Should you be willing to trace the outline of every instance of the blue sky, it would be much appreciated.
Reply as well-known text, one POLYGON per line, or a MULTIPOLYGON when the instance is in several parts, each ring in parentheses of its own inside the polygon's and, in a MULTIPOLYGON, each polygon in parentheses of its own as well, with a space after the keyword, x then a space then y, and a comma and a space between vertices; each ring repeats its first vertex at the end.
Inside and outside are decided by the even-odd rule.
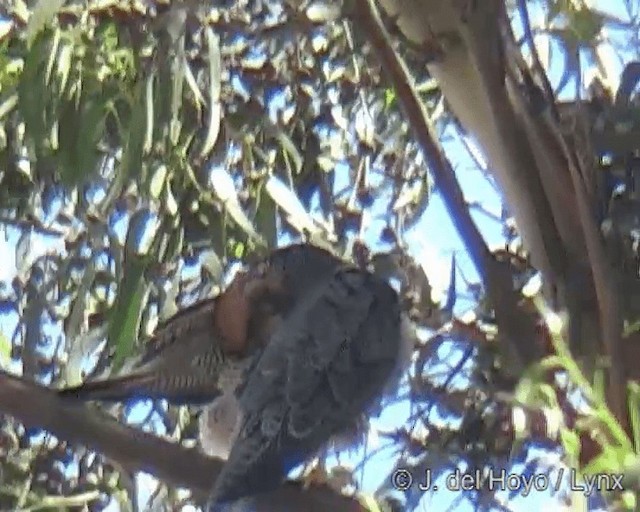
MULTIPOLYGON (((454 253, 460 270, 468 282, 477 282, 477 275, 468 258, 445 209, 441 198, 436 189, 423 218, 405 234, 412 254, 424 267, 434 291, 434 299, 440 299, 448 290, 451 258, 454 253)), ((455 139, 444 144, 469 202, 477 203, 497 218, 501 216, 501 202, 496 190, 455 139)), ((13 228, 0 226, 0 280, 9 283, 16 273, 16 249, 19 233, 13 228)), ((371 460, 357 476, 361 478, 362 487, 366 491, 372 492, 380 486, 388 474, 393 463, 393 454, 387 450, 371 460)), ((473 510, 467 502, 457 503, 460 493, 440 491, 424 497, 417 510, 473 510)), ((490 246, 494 247, 503 243, 502 228, 500 224, 479 211, 474 211, 473 216, 490 246)), ((545 507, 558 510, 557 500, 545 493, 525 498, 517 498, 509 502, 509 507, 514 511, 545 507)), ((28 263, 45 252, 64 253, 64 245, 61 240, 49 239, 32 234, 28 263)), ((384 431, 398 425, 398 419, 407 417, 409 410, 407 404, 399 404, 387 409, 374 425, 384 431)), ((464 282, 459 276, 457 282, 458 300, 455 313, 462 314, 474 304, 464 282)), ((373 219, 365 235, 365 239, 374 249, 377 245, 377 238, 382 223, 374 218, 377 213, 374 205, 373 219)), ((7 339, 11 339, 17 320, 14 315, 0 316, 0 331, 7 339)), ((145 475, 140 475, 140 502, 145 503, 153 485, 153 479, 145 475)), ((348 182, 347 168, 337 166, 336 171, 336 189, 342 189, 348 182)), ((622 2, 617 0, 609 2, 598 2, 597 6, 606 6, 607 10, 622 17, 622 2)), ((135 422, 146 415, 148 404, 143 403, 132 409, 130 421, 135 422)), ((618 77, 622 67, 611 52, 609 60, 618 77)), ((376 434, 371 434, 367 450, 371 451, 376 448, 376 434)), ((115 232, 123 239, 126 222, 121 221, 115 232)), ((345 457, 356 465, 361 454, 356 453, 353 457, 345 457)), ((535 453, 540 456, 544 455, 550 458, 550 465, 554 464, 554 454, 535 453)), ((108 512, 120 511, 116 503, 112 502, 108 512)), ((10 370, 19 373, 20 369, 17 364, 12 364, 10 370)), ((557 77, 559 71, 552 68, 551 78, 557 77)), ((25 263, 18 257, 19 264, 25 263)))

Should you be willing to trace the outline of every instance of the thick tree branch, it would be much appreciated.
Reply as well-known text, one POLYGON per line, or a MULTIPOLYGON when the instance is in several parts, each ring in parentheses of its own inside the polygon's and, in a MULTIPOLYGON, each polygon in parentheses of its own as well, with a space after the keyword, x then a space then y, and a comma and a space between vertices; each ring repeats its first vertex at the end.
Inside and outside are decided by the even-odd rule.
POLYGON ((420 146, 454 224, 464 243, 486 287, 488 296, 494 307, 505 354, 509 359, 507 370, 519 376, 526 366, 541 357, 542 351, 536 340, 534 319, 517 309, 518 297, 513 289, 511 272, 494 258, 470 215, 461 189, 450 164, 437 141, 424 106, 416 92, 413 81, 406 67, 390 44, 388 35, 372 0, 357 0, 352 23, 361 28, 377 53, 383 69, 396 90, 399 100, 420 146))
POLYGON ((624 425, 630 425, 626 402, 626 377, 624 369, 624 361, 621 346, 623 322, 619 297, 617 290, 618 286, 616 278, 617 270, 611 267, 607 259, 600 234, 593 217, 587 195, 585 184, 581 176, 578 163, 574 153, 562 137, 558 133, 558 138, 563 142, 562 146, 568 161, 570 174, 576 192, 578 208, 586 240, 588 258, 591 266, 600 315, 603 342, 605 353, 609 359, 609 385, 607 389, 609 405, 617 419, 624 425))
MULTIPOLYGON (((42 428, 61 439, 93 449, 133 471, 144 471, 173 486, 190 488, 198 499, 205 500, 223 464, 221 460, 207 457, 196 450, 183 447, 150 434, 120 424, 116 421, 83 405, 68 405, 51 390, 0 371, 0 411, 14 417, 27 426, 42 428)), ((273 493, 261 496, 257 500, 256 510, 260 512, 324 512, 328 510, 361 512, 365 510, 357 500, 340 495, 325 486, 316 486, 305 490, 300 482, 289 482, 273 493)))
MULTIPOLYGON (((430 73, 437 79, 452 111, 481 144, 516 219, 521 236, 535 266, 542 273, 545 295, 553 306, 568 310, 570 319, 568 332, 571 349, 590 376, 599 352, 604 352, 609 362, 609 384, 607 392, 613 413, 626 425, 624 362, 620 345, 621 323, 616 288, 593 216, 585 181, 591 175, 580 167, 575 150, 560 132, 557 120, 534 101, 539 91, 515 41, 501 0, 488 0, 474 5, 466 11, 454 2, 438 0, 380 0, 407 40, 424 48, 440 45, 442 56, 428 64, 430 73)), ((428 159, 436 182, 454 219, 462 219, 455 192, 444 179, 449 171, 431 143, 425 146, 425 140, 431 136, 421 125, 424 112, 410 85, 408 74, 393 62, 395 53, 388 42, 372 1, 358 0, 358 16, 353 23, 366 25, 368 36, 379 55, 428 159)), ((483 261, 485 282, 498 317, 513 308, 503 302, 504 296, 493 294, 487 273, 493 266, 483 261)), ((477 265, 480 251, 474 252, 477 243, 469 235, 476 236, 457 222, 458 228, 477 265)), ((509 330, 502 329, 509 338, 517 331, 517 324, 509 330)), ((539 79, 548 95, 546 76, 539 79)), ((502 286, 494 284, 494 292, 507 284, 505 280, 502 286)), ((548 110, 556 112, 553 102, 548 110)))

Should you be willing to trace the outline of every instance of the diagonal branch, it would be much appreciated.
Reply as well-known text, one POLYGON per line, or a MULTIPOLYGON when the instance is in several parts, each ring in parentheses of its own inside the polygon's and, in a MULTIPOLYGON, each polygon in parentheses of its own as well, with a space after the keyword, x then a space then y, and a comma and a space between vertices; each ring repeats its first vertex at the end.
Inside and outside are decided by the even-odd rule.
MULTIPOLYGON (((150 434, 123 425, 83 405, 69 405, 58 398, 54 391, 0 371, 0 410, 14 417, 27 426, 43 428, 59 438, 86 446, 101 453, 132 471, 144 471, 172 486, 190 488, 198 499, 205 500, 223 464, 221 460, 207 457, 196 450, 183 447, 150 434)), ((355 499, 341 496, 326 486, 315 486, 305 490, 300 482, 288 482, 276 491, 259 497, 256 507, 257 512, 295 512, 302 510, 309 512, 325 512, 329 510, 364 512, 364 507, 355 499)))
POLYGON ((508 357, 509 370, 518 375, 527 365, 541 357, 541 347, 536 342, 534 319, 517 311, 518 295, 513 289, 510 270, 496 261, 471 217, 462 192, 453 170, 436 139, 425 108, 416 92, 413 80, 406 67, 390 44, 389 37, 372 0, 357 0, 352 22, 364 32, 377 53, 382 65, 395 89, 400 103, 419 143, 454 224, 471 256, 472 260, 486 287, 488 296, 495 309, 504 355, 508 357))

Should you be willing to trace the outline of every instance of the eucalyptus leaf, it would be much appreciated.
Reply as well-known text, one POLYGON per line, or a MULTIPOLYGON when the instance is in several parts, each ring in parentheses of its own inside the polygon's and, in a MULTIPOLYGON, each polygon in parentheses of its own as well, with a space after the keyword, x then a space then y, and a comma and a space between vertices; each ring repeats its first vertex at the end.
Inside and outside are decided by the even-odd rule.
POLYGON ((233 180, 226 170, 221 166, 215 166, 211 172, 211 180, 215 195, 222 203, 225 209, 235 222, 255 241, 262 245, 266 245, 263 237, 257 233, 251 221, 245 213, 240 204, 233 180))
POLYGON ((277 205, 286 213, 287 219, 295 229, 301 232, 317 233, 319 229, 314 222, 295 193, 278 178, 272 175, 266 183, 266 190, 277 205))
POLYGON ((205 31, 209 55, 209 85, 210 89, 209 114, 207 133, 201 152, 201 157, 207 156, 214 146, 218 138, 220 131, 221 112, 222 112, 220 101, 221 83, 221 60, 220 43, 219 39, 213 32, 212 27, 207 27, 205 31))
POLYGON ((65 0, 38 0, 31 14, 26 31, 27 39, 30 46, 33 42, 33 41, 45 28, 53 19, 61 7, 65 4, 65 0))

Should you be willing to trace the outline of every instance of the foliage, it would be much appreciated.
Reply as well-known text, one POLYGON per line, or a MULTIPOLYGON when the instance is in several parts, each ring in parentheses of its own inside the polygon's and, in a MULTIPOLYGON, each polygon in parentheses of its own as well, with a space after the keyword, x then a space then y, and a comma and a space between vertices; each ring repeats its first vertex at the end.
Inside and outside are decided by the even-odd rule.
MULTIPOLYGON (((411 379, 412 419, 387 436, 397 445, 398 466, 434 467, 439 475, 454 467, 503 467, 526 462, 526 445, 547 442, 546 419, 532 419, 521 433, 511 418, 513 401, 499 398, 504 385, 495 375, 492 313, 479 303, 473 323, 452 319, 456 298, 456 263, 452 261, 450 294, 446 301, 434 304, 423 264, 407 246, 405 236, 423 217, 433 190, 425 162, 381 66, 364 38, 333 4, 243 0, 206 7, 190 0, 183 3, 126 1, 40 2, 33 6, 14 0, 4 9, 0 41, 0 221, 19 238, 16 247, 17 274, 11 286, 0 287, 3 314, 17 324, 11 340, 0 339, 1 364, 49 386, 79 382, 89 354, 99 353, 97 370, 118 369, 137 351, 158 320, 220 288, 234 263, 283 239, 301 237, 332 246, 355 260, 369 257, 365 244, 393 255, 374 259, 379 271, 388 273, 399 266, 404 306, 423 333, 411 379), (42 238, 57 248, 33 258, 33 246, 42 238), (461 426, 442 425, 431 417, 433 411, 461 426)), ((126 507, 136 491, 127 475, 104 460, 4 417, 2 423, 3 482, 0 488, 0 510, 75 507, 101 510, 112 495, 126 507)), ((569 2, 555 2, 548 11, 549 21, 564 16, 569 26, 549 32, 565 45, 592 47, 606 20, 585 7, 578 9, 569 2)), ((454 132, 440 95, 414 48, 402 43, 398 47, 419 87, 420 97, 444 138, 454 132)), ((155 429, 189 442, 197 425, 189 411, 155 405, 149 416, 155 429)), ((561 406, 533 369, 515 397, 536 411, 561 406)), ((576 427, 564 425, 558 437, 569 456, 579 460, 576 427)), ((502 255, 519 263, 519 291, 533 272, 526 261, 506 249, 502 255)), ((606 452, 615 462, 597 461, 591 471, 619 469, 621 453, 606 452)), ((621 430, 602 403, 598 416, 615 435, 621 430)), ((185 498, 172 490, 163 494, 164 505, 177 507, 185 498)), ((541 364, 574 368, 568 353, 541 364)), ((417 506, 418 496, 405 496, 408 507, 417 506)), ((533 299, 521 299, 533 311, 533 299)), ((541 326, 541 339, 550 336, 541 326)))

